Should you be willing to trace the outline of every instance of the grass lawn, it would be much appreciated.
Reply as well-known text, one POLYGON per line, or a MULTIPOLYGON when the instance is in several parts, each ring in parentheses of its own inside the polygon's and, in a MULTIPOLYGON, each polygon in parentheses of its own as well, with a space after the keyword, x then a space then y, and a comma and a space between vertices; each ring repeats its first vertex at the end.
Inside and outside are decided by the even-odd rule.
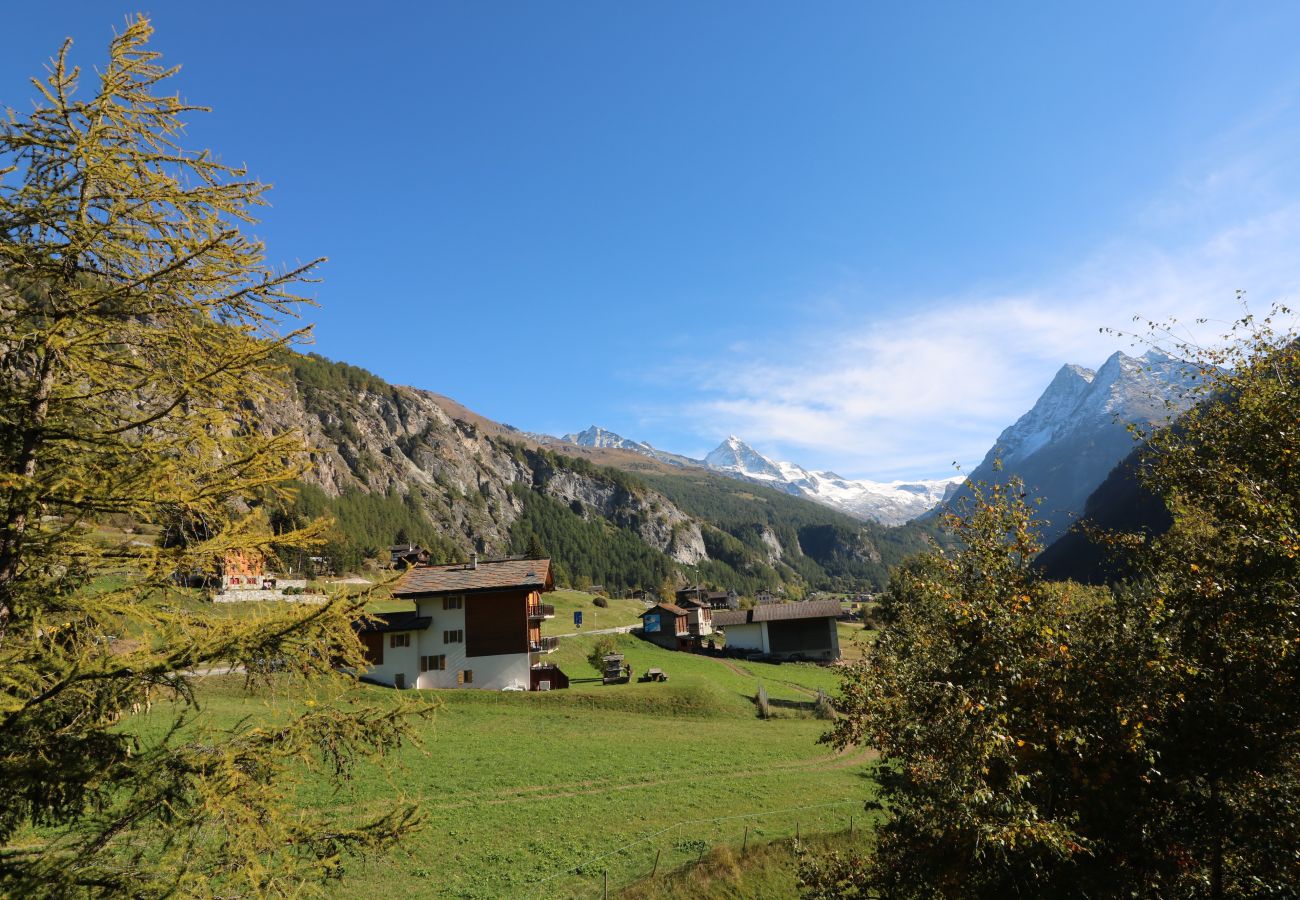
MULTIPOLYGON (((799 857, 794 840, 782 839, 749 848, 747 852, 724 846, 709 851, 701 858, 653 878, 645 878, 631 885, 619 895, 630 900, 705 900, 709 898, 798 897, 797 870, 799 857)), ((870 846, 870 830, 855 827, 852 831, 805 837, 798 843, 800 848, 816 855, 838 850, 841 854, 861 853, 870 846)))
MULTIPOLYGON (((328 891, 339 897, 596 897, 606 868, 612 890, 649 874, 658 851, 661 876, 714 848, 739 846, 747 825, 751 852, 773 839, 843 830, 875 788, 863 775, 867 754, 837 756, 815 742, 828 723, 794 711, 767 721, 758 719, 750 699, 761 677, 773 696, 807 699, 795 684, 820 682, 834 673, 811 666, 738 663, 667 651, 627 634, 615 640, 638 673, 653 665, 670 673, 668 684, 605 685, 582 681, 569 690, 542 694, 455 690, 430 693, 443 703, 435 720, 422 726, 422 747, 404 747, 388 765, 364 768, 340 792, 321 784, 305 787, 301 802, 346 816, 400 796, 418 801, 428 825, 387 861, 354 868, 328 891)), ((270 697, 245 697, 239 677, 210 677, 199 681, 205 719, 216 724, 294 713, 306 698, 299 692, 270 697)), ((548 657, 575 678, 596 676, 584 660, 593 637, 562 639, 560 650, 548 657)), ((131 724, 145 732, 161 727, 166 716, 158 709, 131 724)), ((367 694, 381 704, 396 697, 392 690, 366 687, 367 694)))
POLYGON ((837 622, 837 629, 842 659, 847 662, 855 662, 861 659, 866 653, 871 643, 875 640, 876 632, 864 629, 860 623, 837 622))
POLYGON ((556 612, 555 618, 544 620, 541 626, 542 635, 547 636, 635 625, 640 625, 640 615, 647 607, 639 600, 612 598, 607 600, 608 608, 597 607, 594 603, 595 595, 573 590, 557 590, 543 595, 542 603, 554 605, 556 612), (574 628, 573 615, 576 610, 583 613, 582 629, 574 628))

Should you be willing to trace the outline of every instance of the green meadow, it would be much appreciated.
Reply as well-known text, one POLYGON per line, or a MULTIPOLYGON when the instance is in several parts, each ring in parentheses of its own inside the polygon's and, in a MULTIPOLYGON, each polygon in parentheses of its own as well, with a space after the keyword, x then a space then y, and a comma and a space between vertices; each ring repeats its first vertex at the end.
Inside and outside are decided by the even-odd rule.
MULTIPOLYGON (((325 784, 307 784, 299 802, 343 816, 362 815, 390 799, 412 799, 424 812, 425 826, 387 859, 353 867, 328 893, 340 897, 598 897, 607 872, 612 892, 634 884, 642 891, 654 866, 666 885, 700 860, 729 859, 747 838, 752 854, 774 839, 836 832, 864 822, 862 805, 875 791, 865 774, 868 753, 835 754, 816 742, 828 724, 798 710, 778 710, 775 718, 759 719, 752 699, 760 679, 771 697, 807 700, 817 688, 834 688, 835 672, 810 665, 776 665, 718 660, 663 650, 630 635, 617 635, 616 643, 638 674, 653 666, 668 672, 669 682, 602 686, 585 659, 594 637, 562 638, 560 650, 548 657, 577 681, 570 690, 538 694, 459 690, 427 693, 441 704, 434 718, 420 725, 420 745, 406 746, 383 764, 362 767, 341 790, 325 784)), ((310 698, 304 687, 248 697, 239 676, 214 676, 199 680, 203 722, 212 726, 291 715, 310 698)), ((152 714, 129 720, 145 737, 164 726, 168 713, 156 707, 152 714)), ((366 686, 361 689, 378 704, 396 699, 391 689, 366 686)))

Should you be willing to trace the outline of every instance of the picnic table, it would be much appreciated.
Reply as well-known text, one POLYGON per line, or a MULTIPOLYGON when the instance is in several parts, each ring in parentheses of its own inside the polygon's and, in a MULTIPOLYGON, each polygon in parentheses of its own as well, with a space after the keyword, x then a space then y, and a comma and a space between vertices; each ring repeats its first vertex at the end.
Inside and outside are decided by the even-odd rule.
POLYGON ((654 682, 665 682, 668 680, 668 676, 659 668, 649 668, 642 680, 654 682))

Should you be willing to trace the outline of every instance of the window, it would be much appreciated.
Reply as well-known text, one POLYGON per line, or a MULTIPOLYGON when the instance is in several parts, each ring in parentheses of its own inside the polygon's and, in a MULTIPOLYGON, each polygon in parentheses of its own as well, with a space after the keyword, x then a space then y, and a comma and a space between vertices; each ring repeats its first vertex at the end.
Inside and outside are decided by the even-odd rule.
POLYGON ((443 597, 443 610, 457 610, 462 609, 463 603, 463 597, 459 596, 452 597, 443 597))
POLYGON ((473 684, 473 670, 463 670, 458 673, 457 684, 473 684))
POLYGON ((390 635, 390 648, 410 647, 410 633, 403 633, 401 634, 394 634, 390 635))
POLYGON ((464 634, 463 629, 455 629, 453 630, 444 630, 443 635, 443 643, 461 643, 464 639, 464 634))
POLYGON ((433 655, 431 656, 421 656, 420 669, 421 672, 446 670, 446 655, 433 655))

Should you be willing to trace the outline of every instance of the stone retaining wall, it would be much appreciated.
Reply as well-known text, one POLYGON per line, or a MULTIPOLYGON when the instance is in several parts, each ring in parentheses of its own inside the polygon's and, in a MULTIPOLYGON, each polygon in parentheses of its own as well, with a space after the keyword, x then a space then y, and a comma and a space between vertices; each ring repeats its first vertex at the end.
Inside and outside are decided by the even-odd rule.
POLYGON ((325 603, 328 598, 322 594, 300 594, 286 595, 280 590, 243 590, 223 592, 214 595, 212 601, 218 603, 262 601, 279 601, 303 603, 325 603))

